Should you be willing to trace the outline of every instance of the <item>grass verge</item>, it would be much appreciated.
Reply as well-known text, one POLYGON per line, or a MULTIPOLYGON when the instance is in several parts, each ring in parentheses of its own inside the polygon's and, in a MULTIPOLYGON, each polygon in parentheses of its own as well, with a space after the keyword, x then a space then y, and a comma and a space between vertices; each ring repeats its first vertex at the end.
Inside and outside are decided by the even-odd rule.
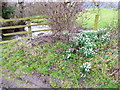
MULTIPOLYGON (((27 41, 12 42, 7 44, 3 44, 2 48, 2 55, 3 59, 2 60, 1 65, 3 69, 3 73, 7 72, 4 70, 7 69, 8 69, 13 72, 16 76, 16 77, 20 77, 21 75, 21 73, 25 73, 29 75, 35 72, 41 73, 45 75, 49 76, 54 79, 56 79, 56 81, 50 81, 51 86, 55 87, 70 88, 86 88, 90 87, 95 88, 117 88, 118 86, 118 72, 119 68, 117 64, 118 64, 117 42, 116 40, 115 40, 112 41, 101 46, 100 51, 100 53, 93 58, 86 58, 75 55, 73 60, 64 60, 63 58, 63 54, 64 56, 67 49, 68 51, 69 46, 70 45, 66 43, 61 41, 57 41, 53 43, 47 43, 39 45, 31 46, 30 44, 26 43, 27 41), (81 77, 82 73, 80 67, 85 61, 90 61, 92 65, 92 67, 87 77, 81 77), (16 71, 18 71, 20 72, 16 74, 16 71)), ((9 76, 11 75, 6 75, 9 76)))

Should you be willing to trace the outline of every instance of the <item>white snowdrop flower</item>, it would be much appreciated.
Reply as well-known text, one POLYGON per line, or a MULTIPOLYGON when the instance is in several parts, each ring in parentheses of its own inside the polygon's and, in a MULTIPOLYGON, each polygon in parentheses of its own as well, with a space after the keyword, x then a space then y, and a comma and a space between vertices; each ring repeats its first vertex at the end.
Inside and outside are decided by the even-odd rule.
POLYGON ((71 54, 68 54, 67 58, 70 58, 71 54))

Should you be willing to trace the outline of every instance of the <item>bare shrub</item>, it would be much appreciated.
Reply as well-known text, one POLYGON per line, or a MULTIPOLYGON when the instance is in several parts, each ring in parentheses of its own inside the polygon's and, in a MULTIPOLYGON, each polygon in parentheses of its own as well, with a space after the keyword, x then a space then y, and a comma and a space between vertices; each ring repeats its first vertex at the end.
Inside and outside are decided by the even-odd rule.
MULTIPOLYGON (((76 26, 77 22, 76 24, 75 18, 76 20, 76 15, 83 10, 84 6, 83 5, 84 2, 36 2, 36 3, 29 5, 27 5, 31 7, 29 8, 32 12, 32 14, 43 15, 48 16, 48 21, 53 23, 49 25, 51 26, 49 27, 53 28, 55 33, 61 33, 61 31, 68 30, 70 32, 75 30, 76 26)), ((77 29, 79 29, 78 27, 77 29)))

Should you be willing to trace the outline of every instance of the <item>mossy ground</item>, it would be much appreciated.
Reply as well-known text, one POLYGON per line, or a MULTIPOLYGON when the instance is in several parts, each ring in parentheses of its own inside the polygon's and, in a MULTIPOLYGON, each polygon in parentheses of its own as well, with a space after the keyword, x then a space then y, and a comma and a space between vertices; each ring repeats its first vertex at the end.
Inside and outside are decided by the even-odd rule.
POLYGON ((2 47, 2 57, 3 57, 2 61, 3 73, 5 73, 4 69, 8 69, 18 77, 20 77, 22 73, 26 73, 26 74, 30 75, 35 72, 41 73, 50 77, 56 79, 56 81, 50 81, 51 86, 56 87, 68 88, 72 87, 76 88, 79 87, 83 88, 84 87, 91 87, 96 88, 100 87, 109 88, 113 88, 118 87, 118 60, 117 45, 117 41, 114 40, 100 47, 100 53, 93 58, 87 58, 81 57, 77 55, 74 57, 78 59, 69 60, 65 60, 63 59, 63 55, 65 55, 65 51, 69 48, 69 45, 66 43, 61 41, 57 41, 53 43, 47 43, 39 45, 31 46, 30 44, 26 43, 27 41, 12 42, 7 44, 3 44, 2 47), (81 71, 80 67, 83 63, 83 61, 86 62, 86 61, 90 61, 92 64, 92 68, 86 78, 81 77, 82 72, 81 71), (14 73, 17 71, 19 71, 19 73, 14 73))

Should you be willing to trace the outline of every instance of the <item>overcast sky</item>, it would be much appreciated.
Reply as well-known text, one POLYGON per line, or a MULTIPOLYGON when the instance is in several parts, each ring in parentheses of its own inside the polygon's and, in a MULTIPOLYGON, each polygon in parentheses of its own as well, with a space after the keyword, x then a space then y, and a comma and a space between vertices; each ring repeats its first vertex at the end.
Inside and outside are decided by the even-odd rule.
MULTIPOLYGON (((1 1, 14 2, 22 1, 29 2, 42 2, 49 1, 54 2, 67 1, 84 1, 88 2, 89 1, 93 1, 91 0, 3 0, 1 1)), ((96 0, 94 1, 107 2, 119 2, 119 0, 96 0)))

